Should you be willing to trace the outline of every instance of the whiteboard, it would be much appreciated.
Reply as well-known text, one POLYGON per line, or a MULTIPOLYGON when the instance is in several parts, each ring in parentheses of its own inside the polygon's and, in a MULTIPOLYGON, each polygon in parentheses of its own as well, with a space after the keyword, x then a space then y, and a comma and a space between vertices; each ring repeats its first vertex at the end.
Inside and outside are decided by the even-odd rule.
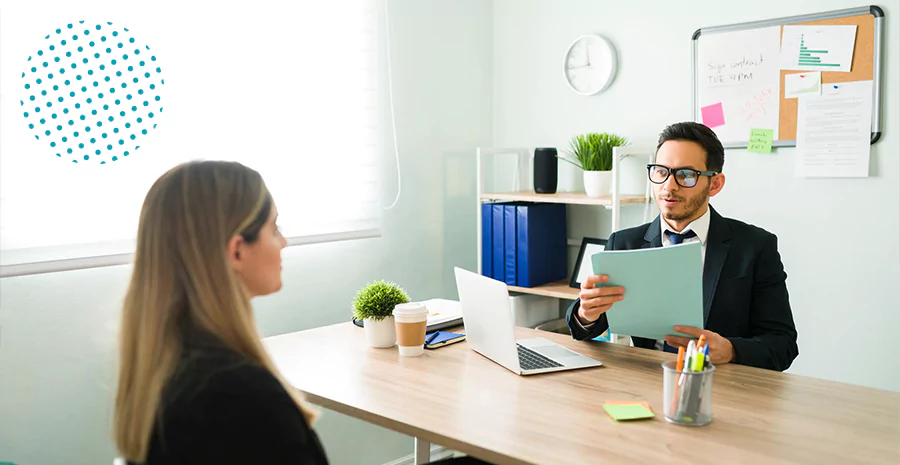
POLYGON ((873 80, 872 130, 870 143, 874 144, 881 136, 881 99, 883 32, 884 12, 877 5, 696 29, 692 37, 692 98, 694 121, 704 122, 704 117, 711 115, 716 119, 710 126, 726 148, 747 148, 751 128, 774 129, 775 137, 773 147, 796 146, 798 99, 784 97, 783 78, 791 71, 780 68, 780 39, 785 26, 855 26, 857 30, 852 60, 852 68, 849 72, 825 71, 820 75, 822 84, 873 80))
POLYGON ((779 119, 780 85, 779 63, 780 55, 780 26, 741 30, 726 34, 700 35, 696 66, 698 101, 695 111, 695 121, 704 123, 711 128, 725 145, 748 140, 752 128, 774 129, 777 134, 779 119))

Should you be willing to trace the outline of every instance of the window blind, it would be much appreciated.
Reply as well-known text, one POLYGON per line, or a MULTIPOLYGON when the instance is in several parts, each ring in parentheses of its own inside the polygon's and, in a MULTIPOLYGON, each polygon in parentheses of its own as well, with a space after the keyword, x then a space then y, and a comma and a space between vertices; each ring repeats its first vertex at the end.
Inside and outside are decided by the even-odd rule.
POLYGON ((170 167, 193 159, 237 160, 261 173, 274 197, 282 230, 292 244, 378 236, 382 209, 377 197, 382 144, 382 86, 379 8, 372 0, 331 0, 327 2, 257 3, 239 8, 227 3, 147 2, 116 4, 82 2, 60 3, 58 9, 22 1, 0 10, 0 277, 126 263, 133 251, 141 203, 151 184, 170 167))

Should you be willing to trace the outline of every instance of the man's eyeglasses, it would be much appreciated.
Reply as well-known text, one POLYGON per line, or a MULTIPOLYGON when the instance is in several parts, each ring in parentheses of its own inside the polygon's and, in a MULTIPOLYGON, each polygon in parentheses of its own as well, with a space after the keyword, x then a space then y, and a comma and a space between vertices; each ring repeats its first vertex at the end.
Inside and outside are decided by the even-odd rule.
POLYGON ((700 176, 714 176, 720 173, 713 171, 700 171, 688 168, 669 168, 665 166, 656 164, 647 164, 649 180, 656 184, 661 184, 665 183, 671 174, 674 173, 676 183, 680 186, 686 188, 690 188, 695 187, 700 176))

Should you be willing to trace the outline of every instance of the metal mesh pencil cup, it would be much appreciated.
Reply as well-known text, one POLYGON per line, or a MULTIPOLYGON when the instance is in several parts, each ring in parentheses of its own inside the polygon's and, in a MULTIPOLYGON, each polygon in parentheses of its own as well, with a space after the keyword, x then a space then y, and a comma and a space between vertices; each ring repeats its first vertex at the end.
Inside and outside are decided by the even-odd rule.
POLYGON ((715 366, 711 365, 703 371, 696 372, 676 370, 676 361, 670 361, 662 364, 664 375, 663 404, 665 420, 671 423, 688 426, 701 426, 709 424, 712 418, 712 405, 711 398, 713 378, 715 366))

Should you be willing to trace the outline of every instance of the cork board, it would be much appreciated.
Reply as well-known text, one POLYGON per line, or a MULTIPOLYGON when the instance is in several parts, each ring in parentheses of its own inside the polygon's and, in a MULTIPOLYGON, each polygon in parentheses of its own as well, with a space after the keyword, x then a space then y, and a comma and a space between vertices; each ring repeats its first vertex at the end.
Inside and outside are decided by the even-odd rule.
MULTIPOLYGON (((825 71, 821 72, 822 84, 870 80, 874 80, 875 17, 869 14, 855 16, 791 24, 794 25, 857 25, 855 45, 850 72, 835 72, 825 71)), ((781 70, 780 84, 779 128, 777 140, 796 140, 797 128, 797 112, 798 102, 796 98, 784 99, 784 78, 785 74, 801 73, 805 71, 781 70)))
POLYGON ((779 66, 781 38, 785 25, 856 25, 856 34, 850 72, 822 71, 822 84, 873 80, 872 144, 879 139, 881 131, 880 113, 882 36, 884 13, 877 5, 701 29, 693 35, 693 98, 694 120, 709 125, 722 141, 726 148, 745 148, 752 128, 775 128, 774 147, 796 146, 798 100, 784 98, 785 75, 809 71, 783 70, 779 66))

